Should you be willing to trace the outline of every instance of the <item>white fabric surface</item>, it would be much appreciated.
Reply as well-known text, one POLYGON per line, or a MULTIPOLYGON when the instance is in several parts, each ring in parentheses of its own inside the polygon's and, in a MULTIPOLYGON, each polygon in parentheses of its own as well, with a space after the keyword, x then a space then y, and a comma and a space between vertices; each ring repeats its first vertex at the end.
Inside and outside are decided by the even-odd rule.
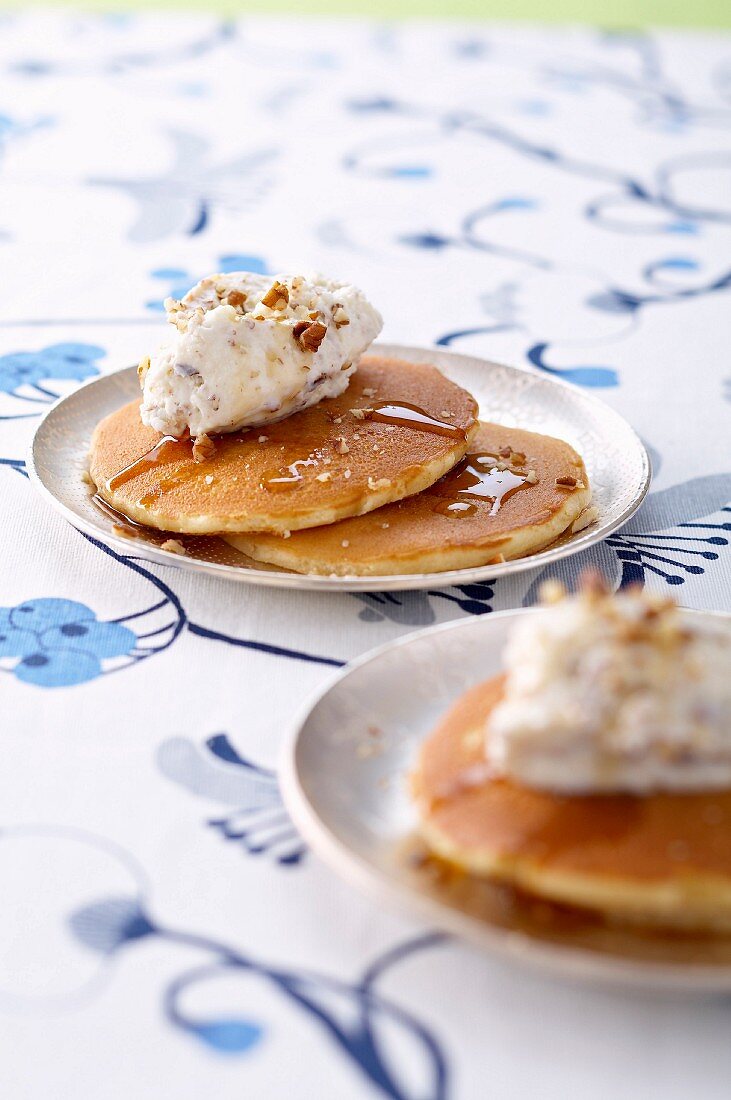
POLYGON ((572 988, 442 941, 362 900, 304 851, 282 815, 273 767, 286 723, 335 665, 418 626, 533 601, 537 571, 492 584, 383 598, 251 591, 107 553, 57 518, 22 475, 25 450, 45 405, 86 377, 136 362, 161 337, 161 299, 216 268, 319 269, 361 284, 386 317, 385 340, 435 343, 566 376, 602 395, 630 419, 654 452, 654 492, 622 535, 554 571, 570 578, 590 559, 617 584, 637 580, 695 607, 731 609, 728 359, 729 327, 731 41, 722 34, 605 34, 594 30, 263 19, 225 25, 205 17, 27 14, 0 19, 0 604, 0 884, 0 1092, 10 1100, 388 1096, 405 1100, 511 1098, 726 1097, 731 1061, 729 1002, 688 1003, 572 988))

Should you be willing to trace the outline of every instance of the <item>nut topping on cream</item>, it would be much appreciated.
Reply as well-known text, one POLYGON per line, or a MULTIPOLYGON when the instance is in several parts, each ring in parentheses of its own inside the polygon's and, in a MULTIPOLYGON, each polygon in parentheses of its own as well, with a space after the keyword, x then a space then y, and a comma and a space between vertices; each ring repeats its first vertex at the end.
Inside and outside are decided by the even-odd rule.
POLYGON ((687 791, 731 787, 731 630, 727 621, 699 626, 684 618, 673 603, 632 589, 611 596, 597 579, 589 578, 580 596, 570 597, 555 583, 544 597, 552 604, 539 615, 527 617, 516 626, 506 648, 507 677, 504 697, 487 722, 486 751, 495 772, 524 785, 570 794, 610 792, 648 793, 659 790, 687 791))
POLYGON ((139 371, 143 392, 141 416, 144 423, 164 434, 180 437, 188 432, 194 437, 268 424, 345 391, 360 356, 383 328, 380 315, 356 287, 315 276, 264 276, 244 271, 207 277, 190 290, 181 301, 166 299, 165 306, 172 329, 168 340, 152 357, 142 360, 139 371))

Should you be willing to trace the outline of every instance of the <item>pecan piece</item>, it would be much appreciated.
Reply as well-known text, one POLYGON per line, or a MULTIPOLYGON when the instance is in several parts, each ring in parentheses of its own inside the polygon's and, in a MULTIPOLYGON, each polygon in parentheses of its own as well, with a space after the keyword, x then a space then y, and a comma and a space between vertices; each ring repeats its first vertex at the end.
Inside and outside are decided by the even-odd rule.
POLYGON ((293 335, 304 352, 316 352, 325 336, 327 331, 327 326, 318 321, 309 323, 301 321, 293 326, 293 335))
POLYGON ((246 299, 246 295, 238 290, 233 290, 228 293, 227 300, 228 304, 234 307, 244 306, 246 299))
POLYGON ((193 445, 193 458, 196 463, 201 463, 213 457, 216 450, 216 443, 205 433, 203 433, 195 438, 193 445))
POLYGON ((286 285, 275 281, 273 285, 262 299, 262 304, 271 308, 281 308, 289 302, 289 291, 286 285), (282 302, 282 307, 278 304, 282 302))

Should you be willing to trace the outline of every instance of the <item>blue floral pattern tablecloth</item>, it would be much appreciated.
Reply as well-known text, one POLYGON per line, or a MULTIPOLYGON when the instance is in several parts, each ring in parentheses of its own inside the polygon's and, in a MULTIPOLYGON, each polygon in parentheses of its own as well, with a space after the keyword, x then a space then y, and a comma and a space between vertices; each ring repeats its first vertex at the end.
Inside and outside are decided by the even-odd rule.
POLYGON ((372 906, 338 881, 308 853, 282 808, 274 765, 283 732, 302 699, 342 663, 415 627, 532 602, 541 575, 400 594, 331 596, 232 587, 111 551, 69 527, 35 494, 25 475, 24 455, 41 412, 83 380, 137 361, 161 337, 162 301, 212 270, 316 268, 360 282, 385 315, 387 340, 450 346, 568 379, 606 398, 633 422, 652 452, 656 480, 644 507, 619 534, 554 571, 570 579, 592 561, 618 585, 638 581, 698 608, 731 609, 730 301, 731 273, 731 38, 714 35, 315 20, 220 22, 207 17, 28 15, 0 19, 0 603, 0 884, 0 1092, 10 1100, 385 1096, 398 1100, 546 1097, 726 1097, 731 1056, 729 1003, 690 1005, 570 988, 487 958, 372 906))

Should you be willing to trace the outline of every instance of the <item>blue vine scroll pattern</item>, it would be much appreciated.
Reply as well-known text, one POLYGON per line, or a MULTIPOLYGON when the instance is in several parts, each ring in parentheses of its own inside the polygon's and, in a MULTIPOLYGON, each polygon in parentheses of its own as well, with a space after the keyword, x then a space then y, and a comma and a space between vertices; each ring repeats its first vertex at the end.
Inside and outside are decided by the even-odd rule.
MULTIPOLYGON (((731 286, 731 267, 707 270, 695 254, 661 252, 637 271, 640 285, 594 269, 572 269, 559 249, 534 248, 513 242, 531 238, 526 228, 541 210, 542 198, 529 192, 497 192, 465 212, 424 202, 420 206, 441 223, 401 230, 387 222, 380 239, 391 234, 389 245, 433 254, 458 251, 485 258, 485 276, 475 302, 482 315, 469 324, 440 333, 437 343, 448 346, 479 337, 489 338, 512 331, 524 335, 526 360, 537 368, 589 387, 615 387, 621 380, 616 366, 590 362, 559 366, 556 358, 616 342, 639 328, 646 311, 725 293, 731 286), (514 276, 490 286, 495 259, 512 264, 514 276), (557 302, 553 316, 542 307, 546 299, 557 302), (571 319, 569 337, 560 321, 565 315, 571 319), (506 230, 520 222, 517 235, 506 230)), ((567 127, 560 142, 547 140, 501 109, 473 107, 443 109, 412 98, 378 95, 353 98, 346 104, 355 118, 383 119, 383 125, 343 154, 344 170, 365 179, 428 181, 444 169, 442 150, 468 143, 471 150, 482 144, 499 158, 517 159, 522 181, 530 180, 530 166, 586 189, 576 228, 609 233, 650 237, 699 237, 731 224, 729 206, 709 197, 722 192, 722 181, 731 166, 731 152, 713 147, 660 158, 645 175, 618 166, 616 161, 584 153, 577 137, 567 127), (688 179, 715 181, 713 186, 696 188, 694 198, 686 197, 688 179)), ((731 111, 724 105, 712 108, 692 102, 664 77, 659 53, 650 37, 630 35, 604 38, 606 61, 546 57, 541 64, 530 52, 512 51, 509 61, 488 43, 474 40, 475 51, 464 54, 467 42, 454 45, 460 56, 486 67, 498 62, 521 70, 552 91, 585 95, 598 88, 637 104, 637 126, 676 133, 691 125, 697 130, 731 129, 731 111), (635 73, 613 63, 620 48, 636 58, 635 73)), ((339 240, 357 249, 364 246, 353 220, 331 220, 320 227, 323 240, 339 240)), ((547 98, 516 102, 514 110, 537 118, 552 114, 554 104, 547 98)))
POLYGON ((9 882, 13 936, 21 958, 26 939, 40 934, 52 936, 64 986, 50 997, 40 992, 22 965, 6 957, 0 975, 0 1000, 11 1010, 69 1011, 82 1002, 99 997, 112 982, 114 965, 123 965, 126 957, 141 945, 180 948, 196 960, 165 981, 160 993, 161 1010, 173 1031, 222 1057, 254 1056, 268 1029, 257 1015, 258 999, 249 980, 262 983, 284 1000, 289 1010, 301 1014, 321 1031, 353 1071, 389 1100, 447 1100, 448 1064, 442 1047, 427 1024, 379 991, 380 980, 400 963, 445 941, 441 934, 425 933, 388 949, 365 966, 356 980, 344 980, 322 972, 271 962, 233 944, 157 920, 151 911, 147 875, 132 854, 101 836, 83 830, 40 824, 0 828, 0 860, 23 858, 27 877, 9 882), (49 858, 59 886, 41 926, 21 920, 29 895, 48 873, 49 858), (117 892, 76 903, 75 883, 68 872, 85 872, 87 897, 97 884, 113 883, 117 892), (216 1009, 216 1001, 231 1003, 230 981, 235 981, 240 1010, 216 1009), (192 1011, 190 1000, 204 990, 206 1011, 192 1011), (228 984, 225 998, 217 993, 222 979, 228 984))

